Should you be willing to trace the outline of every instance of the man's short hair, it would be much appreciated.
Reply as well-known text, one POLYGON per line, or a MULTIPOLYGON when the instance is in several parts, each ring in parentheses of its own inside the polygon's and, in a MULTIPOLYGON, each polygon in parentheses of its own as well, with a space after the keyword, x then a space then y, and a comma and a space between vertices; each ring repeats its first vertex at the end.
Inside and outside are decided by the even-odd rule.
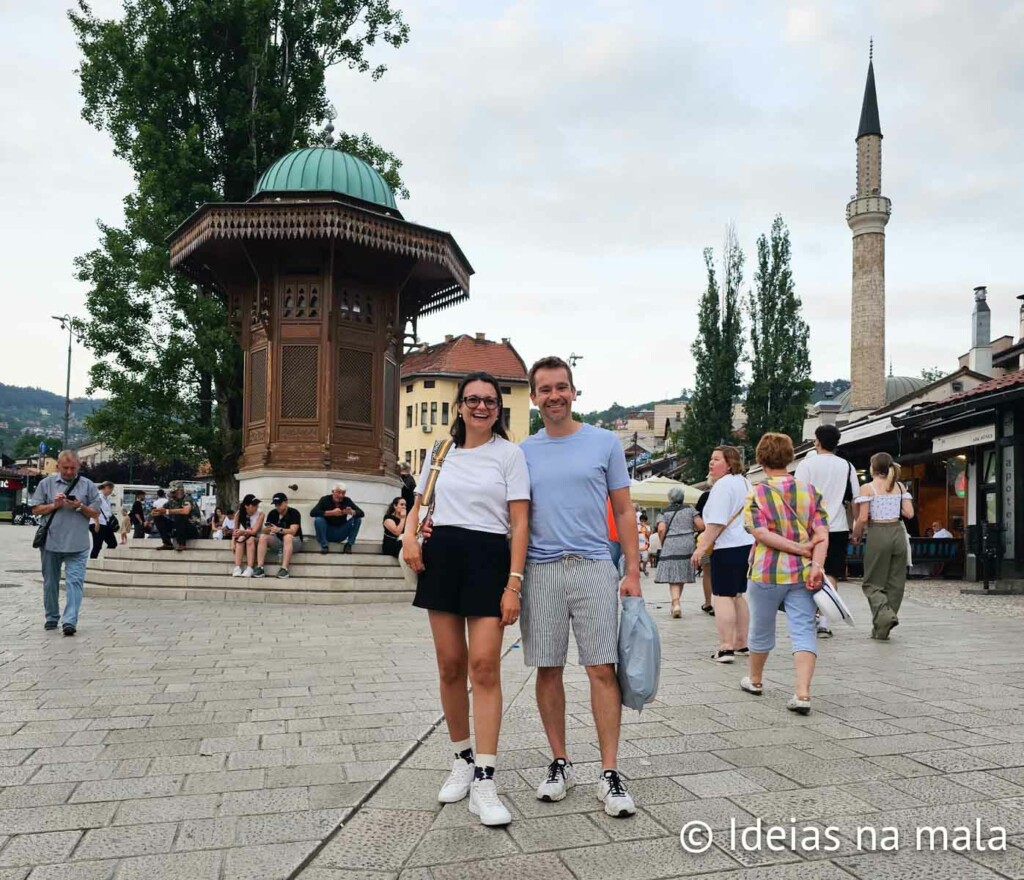
POLYGON ((555 356, 547 356, 536 361, 529 370, 529 381, 530 393, 534 394, 536 391, 535 377, 537 372, 542 369, 564 369, 567 374, 570 387, 575 390, 572 371, 571 367, 566 361, 559 357, 555 356))
POLYGON ((115 485, 112 481, 107 480, 98 484, 97 489, 101 489, 108 486, 114 489, 115 485))
POLYGON ((345 484, 341 483, 337 483, 332 486, 331 491, 332 492, 336 491, 347 492, 347 488, 345 484))
POLYGON ((135 499, 138 500, 145 498, 146 493, 145 492, 140 490, 141 491, 136 491, 134 494, 135 499))
POLYGON ((841 436, 841 432, 835 425, 825 424, 817 427, 815 431, 815 437, 825 451, 832 452, 837 448, 841 436))
POLYGON ((410 465, 407 463, 402 463, 400 466, 400 473, 407 473, 411 471, 410 465))
POLYGON ((58 465, 61 461, 69 459, 72 460, 76 463, 79 463, 79 457, 76 451, 69 449, 63 449, 58 455, 57 459, 58 465))

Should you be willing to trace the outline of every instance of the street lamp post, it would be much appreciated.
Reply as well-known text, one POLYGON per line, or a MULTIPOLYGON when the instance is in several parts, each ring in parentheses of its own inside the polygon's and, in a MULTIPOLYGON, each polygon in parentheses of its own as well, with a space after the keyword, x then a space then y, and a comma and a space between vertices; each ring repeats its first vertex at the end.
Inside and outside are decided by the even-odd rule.
POLYGON ((55 320, 59 322, 62 330, 67 329, 69 334, 68 343, 66 384, 65 407, 63 422, 63 448, 68 449, 70 409, 70 381, 72 346, 72 342, 74 331, 73 319, 67 314, 63 316, 50 316, 55 320))

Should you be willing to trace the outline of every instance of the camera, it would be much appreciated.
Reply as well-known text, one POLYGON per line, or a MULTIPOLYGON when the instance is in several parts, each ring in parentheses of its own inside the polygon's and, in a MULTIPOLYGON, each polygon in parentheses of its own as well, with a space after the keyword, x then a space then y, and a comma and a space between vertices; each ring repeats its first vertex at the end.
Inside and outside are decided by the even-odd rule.
POLYGON ((77 500, 75 495, 73 494, 69 494, 65 496, 65 500, 68 501, 75 501, 77 500))

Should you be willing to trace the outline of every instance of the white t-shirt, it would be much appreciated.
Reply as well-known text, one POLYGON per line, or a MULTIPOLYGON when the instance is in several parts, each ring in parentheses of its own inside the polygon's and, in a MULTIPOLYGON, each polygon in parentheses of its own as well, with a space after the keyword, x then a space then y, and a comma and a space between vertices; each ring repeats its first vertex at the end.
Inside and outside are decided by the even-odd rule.
POLYGON ((849 485, 853 499, 860 494, 856 473, 848 461, 833 454, 819 454, 811 451, 799 464, 794 475, 797 479, 811 484, 820 493, 828 520, 829 532, 846 532, 850 528, 843 500, 849 485))
MULTIPOLYGON (((509 534, 508 501, 530 500, 530 481, 524 453, 516 444, 495 436, 484 445, 471 449, 452 447, 443 461, 435 488, 433 522, 434 526, 450 526, 498 534, 509 534)), ((421 471, 417 486, 426 486, 433 455, 432 449, 421 471)))
POLYGON ((933 533, 933 538, 952 538, 953 536, 946 528, 941 528, 933 533))
POLYGON ((717 480, 711 490, 703 512, 703 519, 706 525, 712 524, 725 526, 732 519, 731 524, 726 527, 713 544, 716 549, 725 549, 751 545, 754 541, 753 537, 745 530, 742 509, 750 492, 750 485, 744 476, 737 474, 729 474, 717 480))
POLYGON ((154 501, 152 505, 152 509, 161 509, 166 508, 169 500, 165 497, 163 498, 158 498, 154 501))

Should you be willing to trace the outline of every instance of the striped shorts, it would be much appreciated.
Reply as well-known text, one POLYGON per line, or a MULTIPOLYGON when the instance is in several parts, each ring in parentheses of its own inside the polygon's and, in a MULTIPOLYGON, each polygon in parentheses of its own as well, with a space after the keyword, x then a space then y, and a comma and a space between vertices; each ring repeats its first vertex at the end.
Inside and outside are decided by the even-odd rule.
POLYGON ((565 665, 568 651, 570 620, 576 639, 580 666, 590 666, 618 663, 618 657, 619 577, 614 565, 608 560, 591 560, 576 556, 567 556, 557 561, 545 563, 530 563, 526 564, 520 624, 523 640, 525 665, 532 667, 560 667, 565 665))

